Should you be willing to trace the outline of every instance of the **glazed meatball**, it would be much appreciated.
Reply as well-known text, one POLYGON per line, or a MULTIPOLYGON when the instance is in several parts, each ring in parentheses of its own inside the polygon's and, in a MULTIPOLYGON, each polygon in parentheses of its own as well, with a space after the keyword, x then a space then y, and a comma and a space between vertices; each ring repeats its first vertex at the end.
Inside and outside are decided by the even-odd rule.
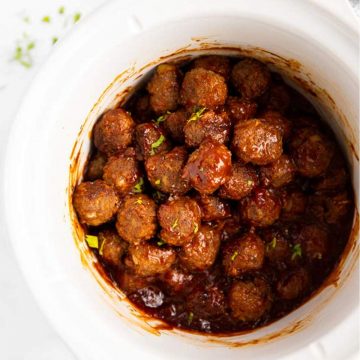
POLYGON ((191 114, 185 110, 184 109, 180 109, 170 114, 166 115, 163 124, 166 131, 175 142, 179 143, 183 143, 185 138, 184 129, 184 127, 191 114))
POLYGON ((239 200, 244 197, 250 194, 254 188, 259 184, 258 177, 255 168, 250 165, 242 165, 239 163, 234 163, 230 175, 226 182, 220 187, 219 194, 220 197, 235 200, 239 200))
POLYGON ((168 201, 160 206, 158 212, 158 217, 159 223, 162 228, 160 235, 161 239, 170 244, 175 245, 183 245, 190 241, 198 231, 200 227, 201 215, 201 211, 196 201, 188 197, 179 197, 168 201))
POLYGON ((202 221, 210 221, 219 220, 230 217, 231 213, 229 204, 225 201, 221 199, 216 196, 210 195, 199 195, 196 199, 201 209, 202 217, 202 221))
POLYGON ((233 277, 238 276, 246 272, 262 268, 265 254, 265 248, 264 243, 259 236, 253 233, 248 233, 240 237, 232 240, 226 243, 223 249, 222 261, 226 274, 233 277))
POLYGON ((86 225, 97 226, 110 221, 117 211, 119 206, 119 199, 113 187, 108 185, 102 180, 97 180, 93 182, 84 182, 77 186, 74 192, 73 199, 73 204, 79 218, 80 222, 86 224, 86 225))
POLYGON ((273 110, 278 111, 281 113, 285 113, 288 109, 290 105, 291 99, 291 94, 290 90, 286 85, 282 84, 275 84, 270 87, 270 88, 268 92, 268 97, 266 107, 269 110, 273 110))
POLYGON ((196 114, 191 116, 187 122, 184 128, 185 140, 186 145, 190 147, 198 147, 205 138, 209 138, 214 140, 220 143, 224 143, 228 142, 231 125, 230 120, 226 112, 215 113, 214 111, 210 110, 205 112, 199 117, 196 116, 196 114))
POLYGON ((240 222, 239 215, 236 211, 230 218, 222 220, 218 222, 218 227, 221 232, 221 240, 225 242, 238 236, 242 228, 240 222))
POLYGON ((162 128, 154 123, 144 123, 136 126, 136 139, 137 145, 141 154, 141 158, 140 160, 149 158, 149 157, 161 152, 166 151, 170 149, 170 144, 166 137, 166 135, 162 128))
POLYGON ((265 165, 275 161, 282 155, 282 135, 279 129, 265 120, 257 119, 253 119, 237 123, 234 128, 234 133, 232 143, 232 147, 234 152, 238 157, 240 159, 246 163, 251 162, 257 165, 265 165))
POLYGON ((272 302, 272 296, 271 289, 267 282, 261 278, 256 278, 252 281, 238 281, 234 282, 229 292, 229 305, 231 309, 233 317, 241 321, 255 321, 261 318, 271 308, 272 302))
POLYGON ((197 317, 201 317, 208 318, 215 317, 221 315, 225 313, 226 306, 224 293, 216 286, 205 288, 201 288, 197 289, 190 293, 186 300, 186 304, 189 311, 193 312, 197 317))
POLYGON ((300 245, 301 252, 300 256, 305 256, 309 260, 321 260, 325 258, 330 247, 328 233, 323 227, 315 224, 309 224, 301 227, 297 238, 295 242, 300 245))
POLYGON ((195 68, 186 73, 182 83, 180 94, 182 105, 192 110, 197 106, 209 108, 214 108, 225 104, 227 93, 227 86, 223 77, 212 71, 201 68, 195 68))
POLYGON ((167 285, 168 288, 171 293, 177 293, 187 291, 191 291, 191 284, 193 280, 194 276, 188 272, 179 267, 175 266, 167 271, 162 277, 163 282, 167 285))
POLYGON ((203 68, 203 69, 212 71, 222 76, 224 79, 228 80, 228 79, 230 75, 230 62, 228 57, 215 55, 211 55, 209 56, 204 56, 197 58, 194 62, 194 68, 203 68))
POLYGON ((104 167, 103 179, 110 185, 113 185, 120 195, 125 195, 130 192, 138 181, 140 177, 140 171, 138 163, 135 157, 135 149, 129 148, 126 153, 110 157, 104 167))
POLYGON ((272 163, 261 168, 261 177, 262 183, 266 186, 270 185, 276 188, 281 187, 293 181, 296 169, 294 164, 291 158, 283 153, 279 159, 272 163))
POLYGON ((132 111, 133 116, 134 120, 138 123, 148 122, 152 119, 154 118, 154 114, 153 110, 150 105, 150 97, 148 94, 144 94, 146 95, 143 95, 138 98, 133 106, 132 111))
POLYGON ((167 64, 160 64, 157 68, 154 74, 147 85, 147 89, 150 95, 150 104, 155 113, 160 114, 164 113, 167 111, 172 111, 176 109, 178 103, 179 91, 178 75, 178 71, 175 65, 167 64))
POLYGON ((231 171, 231 152, 223 145, 210 139, 206 139, 201 143, 200 147, 191 154, 185 167, 182 175, 184 179, 189 179, 192 186, 199 192, 203 194, 211 194, 218 189, 221 185, 225 183, 231 171))
POLYGON ((304 193, 299 190, 295 189, 289 189, 283 194, 282 199, 283 206, 282 211, 282 218, 286 220, 294 220, 301 216, 305 212, 307 204, 307 197, 304 193))
POLYGON ((292 131, 292 125, 291 121, 290 121, 279 112, 271 110, 267 110, 269 111, 266 111, 261 114, 261 118, 278 129, 281 134, 286 141, 290 136, 292 131))
POLYGON ((215 261, 220 245, 220 232, 218 229, 210 227, 209 225, 202 225, 198 230, 192 240, 183 246, 182 250, 179 255, 182 262, 188 269, 193 270, 198 270, 202 271, 211 267, 215 261))
POLYGON ((274 223, 280 216, 282 206, 281 201, 274 193, 273 191, 260 187, 255 190, 251 196, 242 199, 240 206, 240 212, 243 220, 255 226, 263 227, 268 226, 274 223))
POLYGON ((130 144, 132 142, 135 123, 130 114, 120 108, 112 110, 108 110, 94 126, 94 143, 97 149, 109 156, 125 150, 130 144))
POLYGON ((309 276, 306 270, 302 268, 298 269, 289 273, 286 273, 281 277, 276 286, 276 290, 281 298, 287 300, 291 300, 295 299, 301 295, 305 292, 308 286, 309 282, 309 276))
POLYGON ((98 151, 90 161, 89 161, 86 172, 86 180, 93 181, 99 179, 101 179, 103 175, 103 170, 105 163, 106 165, 107 157, 103 154, 99 152, 98 151))
POLYGON ((190 190, 190 185, 188 180, 181 177, 182 170, 187 160, 188 156, 187 152, 184 147, 175 147, 174 149, 166 153, 157 154, 146 160, 145 167, 148 178, 152 186, 162 192, 172 194, 183 194, 190 190))
POLYGON ((145 287, 149 285, 149 280, 141 276, 135 274, 131 271, 118 271, 116 279, 120 287, 126 294, 130 294, 145 287))
POLYGON ((176 254, 174 249, 168 248, 161 248, 155 245, 153 245, 147 242, 142 242, 144 243, 130 245, 128 254, 133 266, 135 273, 141 276, 149 276, 158 274, 163 273, 170 269, 175 262, 176 258, 176 254))
POLYGON ((241 94, 243 98, 251 99, 256 98, 260 96, 268 89, 270 82, 271 78, 270 73, 268 69, 265 65, 258 61, 254 59, 244 59, 239 62, 233 67, 231 75, 231 80, 235 87, 241 94))
POLYGON ((251 119, 256 115, 258 106, 256 102, 247 99, 243 99, 236 97, 228 97, 226 105, 227 110, 231 120, 236 123, 237 122, 246 120, 251 119))
POLYGON ((303 128, 296 132, 293 137, 290 144, 292 155, 295 161, 299 173, 304 176, 310 178, 319 176, 325 173, 329 165, 334 152, 334 148, 327 138, 321 133, 315 129, 311 128, 303 128))
POLYGON ((126 241, 130 243, 137 243, 148 240, 155 236, 157 227, 156 210, 156 203, 146 195, 139 194, 137 195, 131 195, 125 198, 117 215, 116 228, 120 236, 126 241))
POLYGON ((98 234, 99 244, 100 244, 99 253, 103 260, 108 264, 114 266, 118 266, 122 257, 127 249, 127 243, 123 241, 120 237, 115 231, 109 229, 105 229, 107 230, 102 231, 98 234))

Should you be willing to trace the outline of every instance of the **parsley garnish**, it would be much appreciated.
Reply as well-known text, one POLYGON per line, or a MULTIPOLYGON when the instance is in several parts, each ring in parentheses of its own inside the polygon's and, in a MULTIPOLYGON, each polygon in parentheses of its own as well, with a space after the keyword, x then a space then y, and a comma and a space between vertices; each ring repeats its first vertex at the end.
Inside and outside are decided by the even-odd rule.
POLYGON ((88 235, 88 233, 85 237, 85 239, 90 248, 94 248, 98 249, 98 237, 94 235, 88 235))
POLYGON ((188 325, 190 325, 192 323, 194 315, 193 312, 190 312, 188 315, 188 325))
POLYGON ((142 198, 141 197, 137 199, 135 203, 140 205, 143 204, 142 198))
POLYGON ((80 20, 81 16, 81 13, 78 12, 74 14, 73 18, 73 22, 76 23, 80 20))
POLYGON ((266 246, 266 250, 269 251, 270 251, 270 250, 275 248, 277 244, 277 240, 275 236, 270 243, 269 241, 269 243, 266 246))
POLYGON ((161 238, 158 242, 157 240, 157 245, 161 247, 161 246, 165 245, 165 243, 161 238))
POLYGON ((199 109, 194 112, 188 120, 189 121, 187 122, 196 121, 200 118, 201 118, 201 117, 206 109, 207 108, 203 107, 199 109))
POLYGON ((156 179, 158 180, 155 180, 155 185, 160 185, 161 184, 161 180, 160 179, 156 179))
POLYGON ((301 257, 302 256, 302 252, 301 245, 299 244, 295 244, 292 248, 292 255, 291 260, 294 260, 297 256, 301 257))
POLYGON ((33 64, 33 59, 31 53, 32 51, 35 47, 35 43, 34 41, 29 39, 28 35, 25 32, 23 35, 23 39, 18 41, 17 42, 17 46, 16 46, 12 60, 17 62, 26 68, 30 68, 33 64))
POLYGON ((251 186, 255 183, 251 180, 248 180, 247 183, 248 186, 251 186))
POLYGON ((195 223, 194 226, 194 232, 193 230, 194 234, 198 234, 197 233, 199 229, 199 227, 197 223, 195 223))
POLYGON ((59 7, 58 12, 59 14, 63 15, 65 12, 65 8, 66 7, 63 6, 59 7))
POLYGON ((52 45, 53 45, 58 41, 58 37, 54 36, 53 38, 52 36, 52 45))
POLYGON ((154 142, 151 146, 151 150, 150 154, 153 155, 155 154, 155 149, 156 149, 167 139, 161 134, 157 141, 154 142))
POLYGON ((136 193, 141 193, 143 190, 144 181, 143 178, 140 178, 138 182, 134 187, 133 192, 136 193))
POLYGON ((106 240, 104 239, 101 244, 100 246, 99 253, 102 257, 103 255, 103 248, 106 240))
POLYGON ((174 222, 171 226, 171 229, 174 230, 178 225, 178 218, 176 218, 174 222))
POLYGON ((237 256, 239 255, 238 251, 235 251, 231 257, 231 261, 234 261, 237 256))
POLYGON ((51 17, 49 16, 44 16, 41 21, 45 23, 50 23, 51 21, 51 17))

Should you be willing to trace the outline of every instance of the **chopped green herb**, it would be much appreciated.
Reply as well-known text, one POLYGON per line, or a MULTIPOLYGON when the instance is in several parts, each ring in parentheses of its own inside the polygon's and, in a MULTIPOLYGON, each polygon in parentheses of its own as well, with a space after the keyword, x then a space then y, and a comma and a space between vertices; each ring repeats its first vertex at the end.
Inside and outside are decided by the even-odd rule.
POLYGON ((238 251, 235 251, 231 257, 231 261, 234 261, 237 256, 239 255, 238 251))
POLYGON ((141 193, 143 190, 144 181, 143 178, 140 178, 139 182, 134 186, 133 192, 137 193, 141 193))
POLYGON ((135 203, 140 205, 143 204, 142 198, 140 197, 141 198, 137 199, 135 203))
POLYGON ((302 256, 302 252, 301 245, 299 244, 295 244, 292 248, 292 255, 291 260, 293 260, 297 257, 299 256, 300 257, 302 256))
POLYGON ((195 111, 194 112, 188 120, 188 122, 195 121, 197 121, 200 117, 201 119, 201 117, 206 109, 207 108, 203 107, 195 111))
POLYGON ((193 230, 194 234, 198 234, 197 233, 199 229, 199 227, 197 223, 195 223, 194 226, 194 232, 193 230))
POLYGON ((190 325, 192 323, 194 315, 193 312, 190 312, 188 315, 188 325, 190 325))
POLYGON ((85 237, 85 239, 90 248, 94 248, 98 249, 99 244, 98 243, 98 237, 94 235, 88 235, 88 233, 85 237))
POLYGON ((274 237, 271 242, 266 245, 266 250, 269 251, 270 251, 270 250, 275 248, 277 244, 277 240, 276 237, 274 237))
POLYGON ((165 243, 161 238, 158 242, 157 240, 157 245, 161 247, 161 246, 165 245, 165 243))
POLYGON ((161 122, 165 121, 166 117, 165 115, 162 115, 158 117, 155 121, 156 124, 160 124, 161 122))
POLYGON ((49 16, 44 16, 41 21, 45 23, 50 23, 51 21, 51 17, 49 16))
POLYGON ((63 6, 59 7, 58 12, 58 13, 62 15, 63 14, 65 13, 65 8, 66 7, 63 6))
POLYGON ((27 50, 29 51, 35 48, 35 43, 36 42, 32 41, 28 43, 26 47, 27 50))
POLYGON ((176 218, 174 222, 171 226, 171 229, 174 230, 178 225, 178 218, 176 218))
POLYGON ((73 18, 73 22, 76 23, 80 20, 81 16, 81 13, 78 12, 74 14, 73 18))
POLYGON ((29 39, 29 37, 27 33, 23 33, 23 39, 17 41, 17 45, 14 52, 12 59, 14 61, 18 62, 18 63, 26 68, 30 68, 33 64, 33 59, 31 55, 32 50, 35 48, 35 42, 29 39))
POLYGON ((53 45, 58 41, 58 37, 54 36, 53 38, 52 36, 52 45, 53 45))
POLYGON ((102 257, 103 255, 103 248, 106 240, 104 239, 101 244, 100 246, 99 253, 102 257))
POLYGON ((156 179, 158 180, 155 180, 155 185, 160 185, 161 184, 161 180, 160 179, 156 179))
POLYGON ((151 150, 150 154, 153 155, 155 154, 155 149, 156 149, 161 146, 161 144, 167 139, 162 135, 161 134, 157 141, 154 142, 151 146, 151 150))
POLYGON ((251 186, 255 183, 251 180, 248 180, 247 183, 248 186, 251 186))

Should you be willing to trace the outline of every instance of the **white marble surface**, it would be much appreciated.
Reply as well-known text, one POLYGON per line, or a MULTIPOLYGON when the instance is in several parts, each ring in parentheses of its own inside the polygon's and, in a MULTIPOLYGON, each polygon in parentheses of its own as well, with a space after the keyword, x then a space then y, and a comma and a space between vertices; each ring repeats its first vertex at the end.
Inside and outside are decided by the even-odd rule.
MULTIPOLYGON (((54 36, 60 39, 75 26, 73 22, 73 16, 76 12, 80 12, 82 18, 102 4, 107 0, 26 0, 0 0, 0 104, 1 108, 0 123, 0 169, 3 169, 3 155, 6 145, 7 137, 12 121, 23 95, 36 72, 53 48, 51 43, 54 36), (17 40, 23 37, 24 32, 28 37, 28 42, 34 41, 36 47, 31 50, 33 57, 33 66, 28 69, 17 62, 11 61, 16 47, 17 40), (65 9, 65 15, 58 14, 58 10, 63 5, 65 9), (43 16, 50 16, 50 22, 42 22, 43 16)), ((51 327, 34 300, 19 270, 1 216, 0 218, 0 358, 7 360, 25 359, 30 360, 72 360, 76 358, 72 352, 51 327)), ((359 4, 359 0, 351 0, 355 4, 359 4)))

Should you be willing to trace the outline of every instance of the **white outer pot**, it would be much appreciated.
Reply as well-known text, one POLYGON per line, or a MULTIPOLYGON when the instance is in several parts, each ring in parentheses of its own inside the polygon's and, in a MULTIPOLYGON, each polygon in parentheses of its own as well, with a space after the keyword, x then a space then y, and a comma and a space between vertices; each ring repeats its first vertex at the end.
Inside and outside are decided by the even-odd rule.
POLYGON ((79 161, 83 164, 89 142, 88 134, 98 114, 113 104, 117 94, 136 82, 137 69, 187 46, 198 48, 206 42, 230 46, 239 46, 265 61, 273 61, 275 57, 258 49, 264 49, 287 59, 296 59, 301 65, 285 66, 286 62, 280 62, 283 72, 316 83, 315 91, 323 104, 320 108, 343 145, 353 169, 353 180, 357 200, 359 196, 358 161, 350 145, 358 152, 358 34, 355 20, 351 16, 350 11, 336 0, 328 10, 312 1, 261 0, 185 1, 172 4, 161 0, 112 2, 81 23, 74 33, 58 46, 35 80, 19 112, 8 144, 5 173, 5 195, 6 217, 12 241, 21 267, 37 299, 53 325, 81 359, 116 359, 126 356, 148 359, 168 358, 177 359, 262 359, 347 358, 357 352, 358 320, 358 244, 352 245, 335 286, 329 285, 308 303, 274 324, 241 336, 218 339, 171 331, 149 332, 149 321, 136 316, 126 301, 119 301, 117 292, 102 280, 91 265, 92 258, 84 249, 83 243, 76 245, 73 237, 67 192, 73 145, 82 145, 79 161), (326 93, 335 101, 335 109, 326 93), (126 74, 116 79, 117 75, 127 70, 126 74), (98 102, 100 94, 111 84, 98 102), (79 254, 79 248, 82 253, 82 264, 79 254))

